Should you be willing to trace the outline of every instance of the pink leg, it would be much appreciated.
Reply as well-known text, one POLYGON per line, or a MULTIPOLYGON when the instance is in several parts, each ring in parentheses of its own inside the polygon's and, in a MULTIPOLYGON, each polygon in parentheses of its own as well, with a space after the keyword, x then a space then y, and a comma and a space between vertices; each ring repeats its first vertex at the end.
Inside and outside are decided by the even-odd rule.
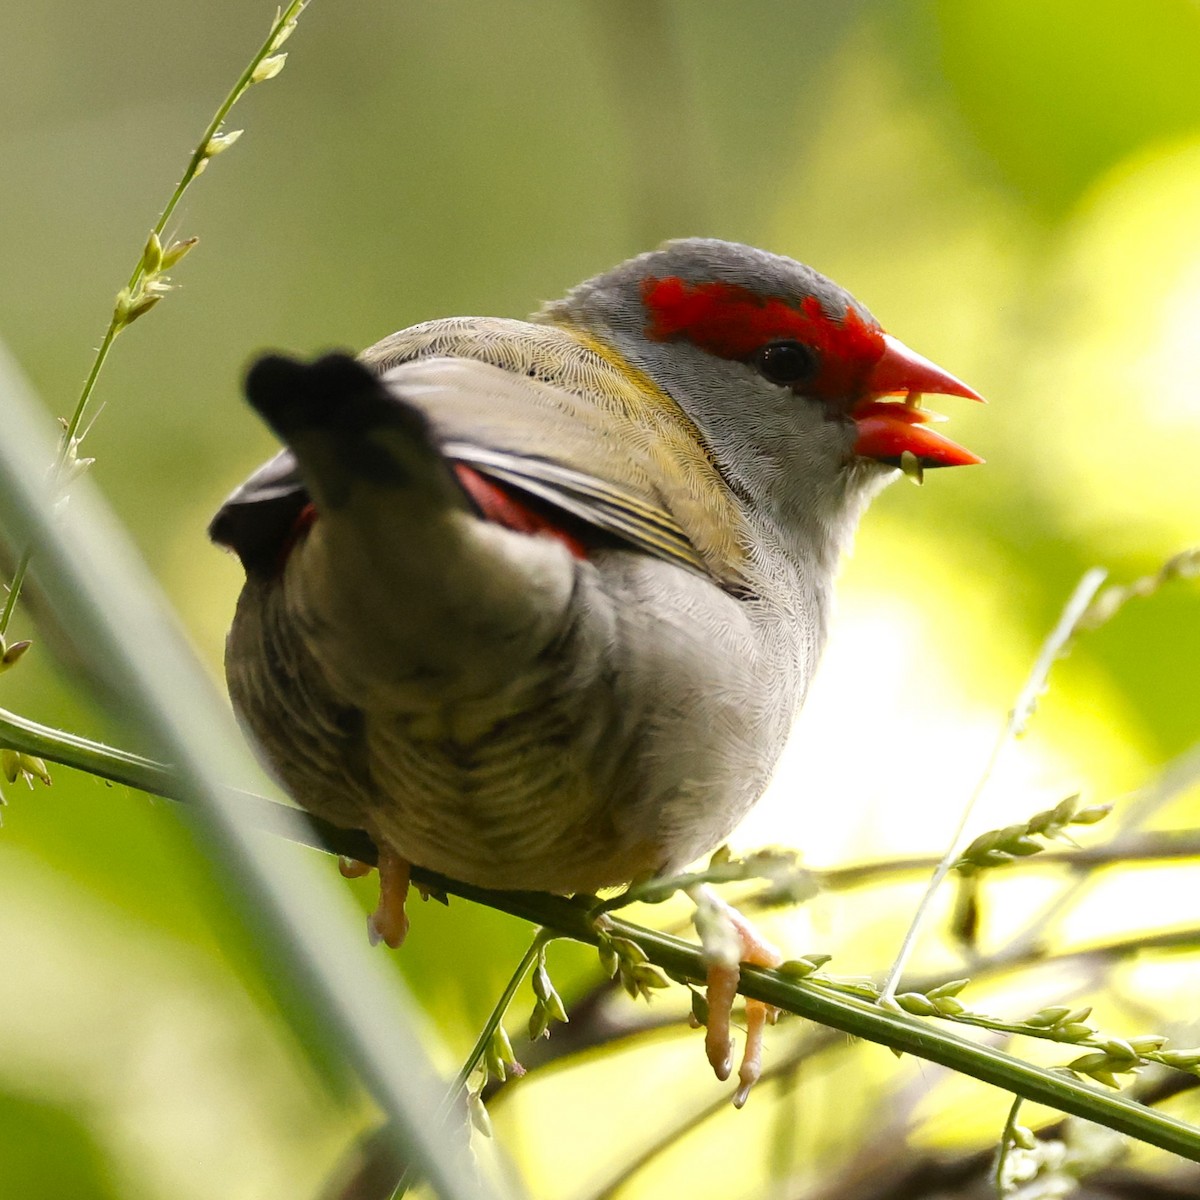
MULTIPOLYGON (((732 1060, 732 1044, 730 1032, 732 1009, 740 976, 739 964, 719 961, 709 963, 707 978, 708 1022, 706 1036, 707 1057, 718 1079, 725 1080, 730 1075, 732 1060)), ((739 1109, 745 1102, 753 1085, 761 1074, 763 1031, 767 1024, 774 1024, 779 1010, 760 1001, 747 998, 745 1005, 747 1031, 745 1048, 739 1072, 739 1086, 732 1101, 739 1109)), ((740 944, 740 961, 756 966, 773 967, 783 960, 780 952, 761 937, 745 917, 710 892, 709 896, 725 914, 740 944)))
POLYGON ((409 887, 410 864, 389 848, 380 848, 378 866, 380 878, 380 894, 378 906, 368 919, 368 933, 373 946, 382 941, 392 949, 400 948, 408 932, 409 924, 405 908, 409 887))

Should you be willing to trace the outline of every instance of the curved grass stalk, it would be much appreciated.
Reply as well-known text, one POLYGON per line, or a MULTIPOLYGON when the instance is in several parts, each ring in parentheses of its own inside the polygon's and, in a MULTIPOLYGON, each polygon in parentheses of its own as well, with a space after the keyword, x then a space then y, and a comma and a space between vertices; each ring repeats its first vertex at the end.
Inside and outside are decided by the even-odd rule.
POLYGON ((964 807, 957 827, 945 853, 935 869, 882 988, 882 1002, 894 1001, 897 986, 938 888, 955 863, 970 816, 990 781, 1000 757, 1010 740, 1022 734, 1046 685, 1050 671, 1078 630, 1080 623, 1108 574, 1101 568, 1094 568, 1085 573, 1069 599, 1058 621, 1046 640, 997 740, 976 786, 964 807))
MULTIPOLYGON (((166 273, 197 243, 195 237, 162 248, 162 236, 184 195, 212 158, 234 144, 241 131, 222 132, 222 126, 235 104, 253 84, 272 78, 282 69, 286 55, 279 52, 280 45, 289 37, 309 0, 293 0, 277 16, 267 36, 214 114, 191 155, 181 177, 156 222, 124 288, 118 294, 113 311, 73 409, 64 426, 57 453, 53 459, 50 475, 56 486, 64 480, 68 466, 76 460, 83 422, 98 380, 118 335, 159 301, 170 287, 166 273)), ((0 640, 10 624, 34 552, 31 542, 21 551, 0 612, 0 640)))
POLYGON ((1010 1152, 1015 1143, 1018 1117, 1024 1102, 1022 1097, 1016 1095, 1009 1110, 997 1149, 992 1171, 992 1184, 997 1200, 1002 1200, 1010 1193, 1004 1182, 1005 1169, 1010 1152))
MULTIPOLYGON (((546 945, 557 935, 545 928, 539 927, 484 1024, 472 1048, 448 1090, 438 1110, 435 1120, 439 1125, 446 1121, 473 1074, 485 1057, 493 1037, 503 1020, 519 986, 535 963, 542 955, 546 945)), ((406 1168, 393 1191, 391 1200, 399 1200, 406 1195, 413 1182, 411 1170, 406 1168)))

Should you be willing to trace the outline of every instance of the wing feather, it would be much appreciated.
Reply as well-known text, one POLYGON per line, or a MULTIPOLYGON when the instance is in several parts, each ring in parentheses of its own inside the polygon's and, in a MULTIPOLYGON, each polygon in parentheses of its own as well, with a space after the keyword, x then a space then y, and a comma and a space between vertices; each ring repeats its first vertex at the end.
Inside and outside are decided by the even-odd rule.
MULTIPOLYGON (((648 390, 641 400, 636 374, 620 369, 564 331, 498 320, 455 319, 403 331, 363 354, 363 361, 377 369, 399 402, 415 406, 429 419, 434 437, 450 461, 464 464, 498 485, 529 496, 643 552, 713 578, 736 590, 742 585, 739 521, 736 509, 680 410, 666 397, 648 390), (509 360, 519 351, 531 359, 509 360)), ((209 528, 214 539, 237 550, 247 566, 271 571, 309 497, 291 453, 285 449, 230 495, 209 528)))
POLYGON ((466 464, 498 483, 517 489, 618 538, 647 553, 706 574, 705 565, 688 538, 668 512, 615 485, 544 459, 519 456, 452 440, 442 446, 449 460, 466 464))

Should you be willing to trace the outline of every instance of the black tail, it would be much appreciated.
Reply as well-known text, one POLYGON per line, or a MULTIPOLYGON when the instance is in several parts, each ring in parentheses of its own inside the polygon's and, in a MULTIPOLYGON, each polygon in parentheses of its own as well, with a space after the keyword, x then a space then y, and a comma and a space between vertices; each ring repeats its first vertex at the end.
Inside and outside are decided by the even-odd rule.
POLYGON ((425 435, 428 426, 423 416, 413 408, 397 401, 376 374, 347 353, 331 353, 308 364, 282 355, 266 355, 256 361, 247 373, 244 387, 250 404, 286 443, 299 432, 322 428, 357 442, 369 431, 382 428, 398 428, 410 434, 425 435))

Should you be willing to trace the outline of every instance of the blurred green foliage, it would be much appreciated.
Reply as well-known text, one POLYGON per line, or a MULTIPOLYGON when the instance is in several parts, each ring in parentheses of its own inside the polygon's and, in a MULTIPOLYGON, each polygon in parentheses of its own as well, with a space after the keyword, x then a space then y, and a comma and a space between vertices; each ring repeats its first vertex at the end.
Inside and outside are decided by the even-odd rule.
POLYGON ((65 1107, 8 1094, 0 1097, 0 1162, 3 1166, 3 1185, 8 1195, 26 1200, 57 1200, 65 1195, 78 1200, 117 1200, 119 1193, 109 1181, 102 1154, 88 1128, 86 1118, 72 1113, 65 1107), (53 1147, 54 1168, 52 1173, 47 1171, 47 1149, 53 1147))
POLYGON ((974 141, 1024 201, 1052 217, 1064 217, 1100 174, 1145 146, 1187 135, 1200 124, 1200 93, 1195 85, 1196 64, 1200 56, 1200 10, 1175 0, 1151 0, 1133 7, 1118 0, 1060 0, 1050 4, 1029 0, 940 0, 927 19, 925 40, 910 46, 916 60, 927 67, 927 78, 948 89, 974 141))
MULTIPOLYGON (((130 526, 215 674, 240 571, 204 542, 203 525, 223 495, 273 447, 237 396, 238 374, 261 348, 361 347, 410 322, 451 313, 523 314, 578 280, 670 235, 701 233, 748 241, 809 261, 849 287, 899 336, 986 393, 989 410, 953 413, 955 436, 987 455, 988 467, 889 490, 870 516, 843 585, 845 639, 833 649, 810 743, 746 837, 802 844, 816 862, 941 847, 956 805, 1038 642, 1079 573, 1099 561, 1128 579, 1200 536, 1200 231, 1200 94, 1195 87, 1200 11, 1188 0, 1140 4, 971 0, 533 3, 314 4, 290 42, 287 72, 236 111, 247 135, 196 184, 172 233, 202 241, 176 273, 180 289, 122 338, 97 395, 106 404, 86 445, 96 480, 130 526)), ((52 791, 10 791, 0 843, 0 1196, 310 1197, 370 1115, 322 1094, 267 1003, 257 960, 180 815, 168 805, 59 771, 52 791)), ((265 32, 273 10, 246 3, 98 6, 46 0, 0 11, 0 76, 1 332, 56 414, 69 411, 112 302, 207 118, 265 32)), ((1107 801, 1194 741, 1200 724, 1200 601, 1192 584, 1133 605, 1058 670, 1025 765, 999 787, 1000 823, 1022 818, 1080 784, 1107 801)), ((647 1136, 629 1080, 655 1079, 655 1120, 717 1095, 694 1039, 665 1038, 537 1080, 496 1107, 537 1195, 589 1195, 647 1136)), ((734 1124, 724 1112, 629 1187, 714 1194, 734 1177, 720 1156, 752 1146, 764 1171, 798 1180, 847 1154, 844 1131, 872 1110, 891 1064, 871 1060, 855 1074, 815 1071, 798 1093, 760 1094, 734 1124)), ((528 939, 519 923, 457 903, 417 909, 411 941, 395 959, 455 1049, 463 1054, 528 939)), ((33 654, 0 681, 0 704, 76 731, 122 740, 119 701, 91 697, 68 631, 43 631, 33 654)), ((888 908, 838 896, 817 901, 811 927, 783 931, 869 971, 884 965, 910 905, 906 890, 888 908)), ((946 1139, 995 1134, 1002 1096, 964 1105, 946 1139)), ((555 980, 567 998, 597 978, 590 955, 555 946, 555 980)), ((1148 922, 1153 915, 1119 895, 1097 901, 1092 933, 1118 912, 1148 922)), ((34 586, 15 632, 29 633, 40 605, 34 586)), ((1174 886, 1169 917, 1186 920, 1193 902, 1174 886)), ((1142 1000, 1187 994, 1176 976, 1142 1000)), ((1015 893, 1000 928, 1033 903, 1015 893)), ((737 1190, 762 1194, 752 1172, 737 1190)))

